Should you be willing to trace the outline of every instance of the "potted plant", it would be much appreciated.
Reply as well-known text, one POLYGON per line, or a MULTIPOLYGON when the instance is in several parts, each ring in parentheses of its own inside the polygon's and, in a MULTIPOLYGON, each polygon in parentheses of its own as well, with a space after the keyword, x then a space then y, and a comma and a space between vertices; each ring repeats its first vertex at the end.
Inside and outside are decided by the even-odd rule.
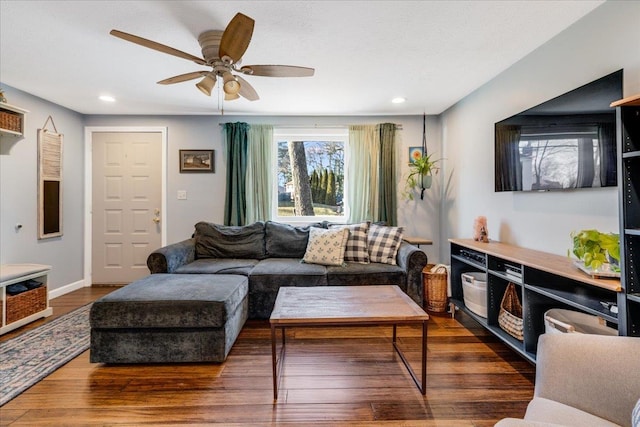
POLYGON ((422 200, 424 190, 431 187, 433 175, 437 174, 439 170, 437 163, 440 159, 432 160, 432 154, 426 154, 416 159, 411 163, 409 164, 410 172, 406 180, 404 194, 410 200, 414 200, 414 195, 413 193, 416 188, 420 188, 422 190, 421 197, 422 200))
POLYGON ((583 262, 585 267, 594 271, 600 270, 604 268, 614 272, 619 272, 620 252, 619 235, 614 233, 603 233, 593 229, 591 230, 582 230, 578 232, 572 232, 571 236, 573 243, 573 247, 572 252, 579 260, 583 262))

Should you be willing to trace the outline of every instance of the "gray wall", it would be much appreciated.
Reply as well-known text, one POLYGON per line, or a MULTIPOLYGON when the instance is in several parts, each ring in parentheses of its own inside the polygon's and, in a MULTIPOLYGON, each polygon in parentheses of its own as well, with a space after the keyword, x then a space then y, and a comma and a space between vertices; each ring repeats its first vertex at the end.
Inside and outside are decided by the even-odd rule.
MULTIPOLYGON (((390 122, 402 125, 403 130, 398 133, 397 152, 399 173, 398 193, 402 190, 404 179, 408 172, 408 146, 421 146, 422 138, 422 116, 401 116, 365 117, 361 116, 341 117, 324 116, 320 117, 242 116, 214 116, 88 116, 84 124, 90 127, 116 126, 167 126, 168 144, 167 160, 168 164, 167 209, 164 218, 168 225, 167 242, 172 243, 189 237, 193 232, 193 225, 200 220, 222 223, 224 218, 224 206, 226 166, 220 123, 242 121, 252 124, 266 124, 296 126, 367 124, 390 122), (178 149, 215 149, 215 174, 180 174, 178 168, 178 149), (187 190, 187 200, 177 200, 177 190, 187 190)), ((406 234, 435 240, 432 247, 422 247, 431 260, 435 260, 439 251, 439 177, 437 177, 434 186, 428 193, 428 199, 424 201, 398 201, 398 221, 406 230, 406 234)), ((434 152, 436 157, 440 157, 440 132, 437 117, 427 117, 427 141, 430 152, 434 152)))
POLYGON ((571 246, 569 235, 572 230, 594 228, 608 232, 618 232, 617 188, 611 188, 539 193, 494 193, 494 123, 619 69, 624 68, 624 97, 640 93, 640 2, 610 0, 441 115, 443 153, 446 160, 446 175, 451 177, 451 184, 442 203, 442 222, 443 240, 441 258, 448 259, 448 245, 443 243, 446 238, 471 238, 473 219, 480 214, 488 217, 489 238, 549 252, 564 255, 571 246))
MULTIPOLYGON (((6 136, 0 137, 0 263, 35 263, 51 265, 53 269, 49 277, 50 289, 70 285, 83 286, 83 222, 84 138, 83 117, 79 114, 55 104, 14 89, 2 84, 9 104, 30 110, 25 119, 25 134, 23 139, 6 136), (63 236, 49 239, 38 240, 37 215, 38 166, 37 161, 37 130, 42 128, 50 114, 59 133, 63 134, 63 236), (24 225, 19 231, 15 227, 18 223, 24 225)), ((49 122, 47 129, 54 130, 49 122)))

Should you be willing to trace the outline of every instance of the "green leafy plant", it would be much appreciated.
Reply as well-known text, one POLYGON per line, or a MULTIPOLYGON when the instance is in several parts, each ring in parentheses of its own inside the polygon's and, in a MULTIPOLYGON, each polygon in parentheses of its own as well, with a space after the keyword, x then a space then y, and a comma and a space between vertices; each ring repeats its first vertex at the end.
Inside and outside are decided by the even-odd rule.
POLYGON ((404 195, 408 200, 414 200, 414 190, 417 188, 430 188, 432 176, 438 173, 440 168, 437 164, 439 159, 432 160, 432 154, 428 154, 422 156, 409 164, 410 171, 405 182, 404 195))
POLYGON ((619 271, 620 252, 619 235, 612 233, 603 233, 596 230, 580 230, 582 231, 570 233, 573 243, 572 253, 580 260, 583 261, 586 267, 596 270, 611 259, 615 261, 612 265, 613 271, 619 271))

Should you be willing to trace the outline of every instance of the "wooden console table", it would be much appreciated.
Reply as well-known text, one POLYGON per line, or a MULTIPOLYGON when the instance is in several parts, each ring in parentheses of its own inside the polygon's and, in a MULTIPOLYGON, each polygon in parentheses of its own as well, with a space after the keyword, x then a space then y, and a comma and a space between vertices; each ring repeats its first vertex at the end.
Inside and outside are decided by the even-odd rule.
POLYGON ((617 328, 619 315, 608 308, 617 303, 622 295, 620 281, 616 279, 596 279, 581 271, 569 257, 532 250, 494 241, 487 243, 478 242, 470 239, 450 239, 451 251, 451 303, 462 310, 528 360, 535 363, 538 337, 545 332, 544 313, 551 308, 561 308, 579 311, 600 317, 611 326, 617 328), (498 323, 501 299, 509 282, 516 285, 523 310, 524 340, 519 341, 501 329, 498 323), (482 272, 487 274, 487 318, 479 316, 465 306, 461 274, 470 272, 482 272), (514 275, 513 271, 519 271, 521 276, 514 275))
POLYGON ((50 316, 53 312, 49 306, 48 287, 48 276, 51 266, 39 264, 2 264, 0 268, 0 281, 1 313, 0 334, 3 334, 40 318, 50 316), (33 280, 42 284, 38 287, 10 297, 6 290, 7 286, 27 281, 33 280), (19 310, 15 310, 17 304, 22 305, 19 310))

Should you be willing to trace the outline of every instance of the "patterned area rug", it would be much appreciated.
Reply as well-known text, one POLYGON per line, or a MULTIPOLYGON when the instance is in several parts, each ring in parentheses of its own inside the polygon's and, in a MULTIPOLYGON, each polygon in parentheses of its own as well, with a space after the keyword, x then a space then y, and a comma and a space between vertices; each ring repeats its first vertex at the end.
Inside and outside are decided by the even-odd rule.
POLYGON ((0 407, 53 372, 57 369, 89 348, 90 339, 89 313, 92 304, 88 304, 36 328, 0 344, 0 407))

